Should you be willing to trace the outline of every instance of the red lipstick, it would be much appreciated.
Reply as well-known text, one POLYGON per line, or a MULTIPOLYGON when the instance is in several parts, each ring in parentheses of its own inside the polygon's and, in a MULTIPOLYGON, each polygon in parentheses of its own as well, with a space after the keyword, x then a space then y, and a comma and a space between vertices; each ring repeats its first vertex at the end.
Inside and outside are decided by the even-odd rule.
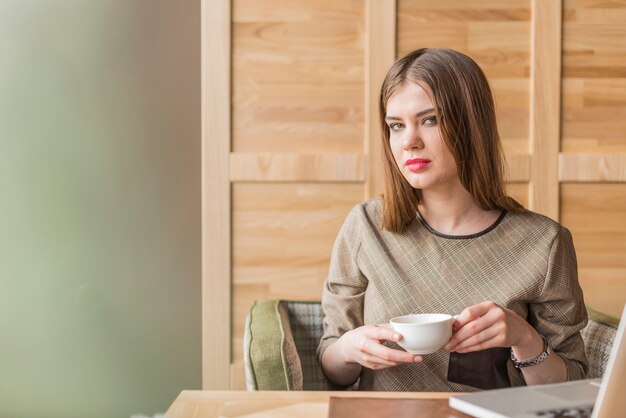
POLYGON ((414 158, 416 159, 410 159, 405 162, 405 166, 412 172, 418 172, 423 170, 428 167, 431 162, 430 160, 418 158, 414 158))

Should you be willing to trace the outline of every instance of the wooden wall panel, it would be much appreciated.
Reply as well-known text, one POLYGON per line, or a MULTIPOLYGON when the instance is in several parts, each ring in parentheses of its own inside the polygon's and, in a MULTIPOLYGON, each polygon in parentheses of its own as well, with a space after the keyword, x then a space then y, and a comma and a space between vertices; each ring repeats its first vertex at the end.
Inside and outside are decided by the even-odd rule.
POLYGON ((572 231, 578 255, 581 282, 588 302, 592 305, 619 315, 626 299, 626 169, 626 3, 597 0, 565 0, 563 11, 563 60, 562 133, 559 178, 563 183, 561 187, 561 222, 572 231))
POLYGON ((530 36, 531 2, 527 0, 506 1, 486 0, 469 2, 461 1, 398 0, 398 31, 397 48, 398 56, 402 56, 413 50, 424 47, 446 47, 455 49, 467 54, 477 61, 488 77, 496 100, 498 123, 506 153, 528 153, 529 145, 528 141, 530 57, 530 36))
POLYGON ((363 152, 364 110, 365 0, 355 1, 308 0, 304 1, 272 0, 233 0, 233 53, 232 60, 233 82, 232 87, 233 113, 232 148, 234 152, 363 152))
POLYGON ((579 278, 584 291, 587 303, 598 308, 619 316, 626 301, 626 233, 626 184, 590 183, 586 184, 576 183, 566 183, 561 185, 561 211, 562 223, 571 230, 577 252, 579 269, 579 278))
POLYGON ((580 1, 564 0, 563 40, 563 121, 562 150, 566 152, 626 152, 626 4, 622 2, 609 2, 602 0, 590 0, 580 1))

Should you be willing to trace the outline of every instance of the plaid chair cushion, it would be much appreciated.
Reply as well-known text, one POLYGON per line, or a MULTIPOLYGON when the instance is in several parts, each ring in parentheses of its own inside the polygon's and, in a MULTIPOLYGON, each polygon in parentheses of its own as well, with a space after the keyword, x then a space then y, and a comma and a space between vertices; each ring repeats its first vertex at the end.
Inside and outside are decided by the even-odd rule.
POLYGON ((589 320, 587 326, 580 331, 585 344, 585 350, 589 363, 589 370, 587 378, 597 378, 603 376, 611 350, 612 345, 617 329, 619 319, 615 318, 587 306, 589 320))
POLYGON ((316 351, 323 333, 323 314, 320 302, 308 302, 282 301, 286 305, 289 313, 289 320, 295 344, 301 364, 303 379, 303 390, 335 390, 346 389, 343 387, 335 385, 326 378, 317 359, 316 351))

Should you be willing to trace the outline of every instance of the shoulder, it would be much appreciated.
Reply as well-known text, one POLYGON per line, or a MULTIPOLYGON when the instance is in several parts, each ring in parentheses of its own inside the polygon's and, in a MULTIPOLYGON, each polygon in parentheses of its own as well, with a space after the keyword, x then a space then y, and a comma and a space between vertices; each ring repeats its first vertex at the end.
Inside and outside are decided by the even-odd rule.
POLYGON ((346 222, 354 225, 358 225, 362 227, 378 229, 381 223, 382 205, 382 198, 375 198, 362 202, 361 202, 354 206, 348 215, 346 222))
POLYGON ((517 212, 510 211, 507 215, 509 227, 516 229, 520 233, 527 236, 539 235, 543 238, 552 241, 561 235, 570 235, 569 230, 554 220, 548 217, 529 210, 525 210, 517 212))
POLYGON ((369 235, 371 233, 380 233, 382 206, 382 201, 378 198, 373 199, 358 203, 349 211, 340 231, 340 235, 359 236, 369 235))

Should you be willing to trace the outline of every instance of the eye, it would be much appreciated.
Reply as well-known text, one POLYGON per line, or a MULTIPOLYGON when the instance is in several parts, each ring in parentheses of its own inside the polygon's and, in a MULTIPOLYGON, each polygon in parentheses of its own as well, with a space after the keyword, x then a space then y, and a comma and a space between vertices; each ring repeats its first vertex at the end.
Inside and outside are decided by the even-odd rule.
POLYGON ((422 125, 427 126, 436 126, 437 124, 437 120, 435 115, 424 118, 422 121, 422 125))
POLYGON ((390 130, 390 131, 397 132, 401 130, 404 126, 403 124, 399 123, 392 123, 388 125, 390 130))

